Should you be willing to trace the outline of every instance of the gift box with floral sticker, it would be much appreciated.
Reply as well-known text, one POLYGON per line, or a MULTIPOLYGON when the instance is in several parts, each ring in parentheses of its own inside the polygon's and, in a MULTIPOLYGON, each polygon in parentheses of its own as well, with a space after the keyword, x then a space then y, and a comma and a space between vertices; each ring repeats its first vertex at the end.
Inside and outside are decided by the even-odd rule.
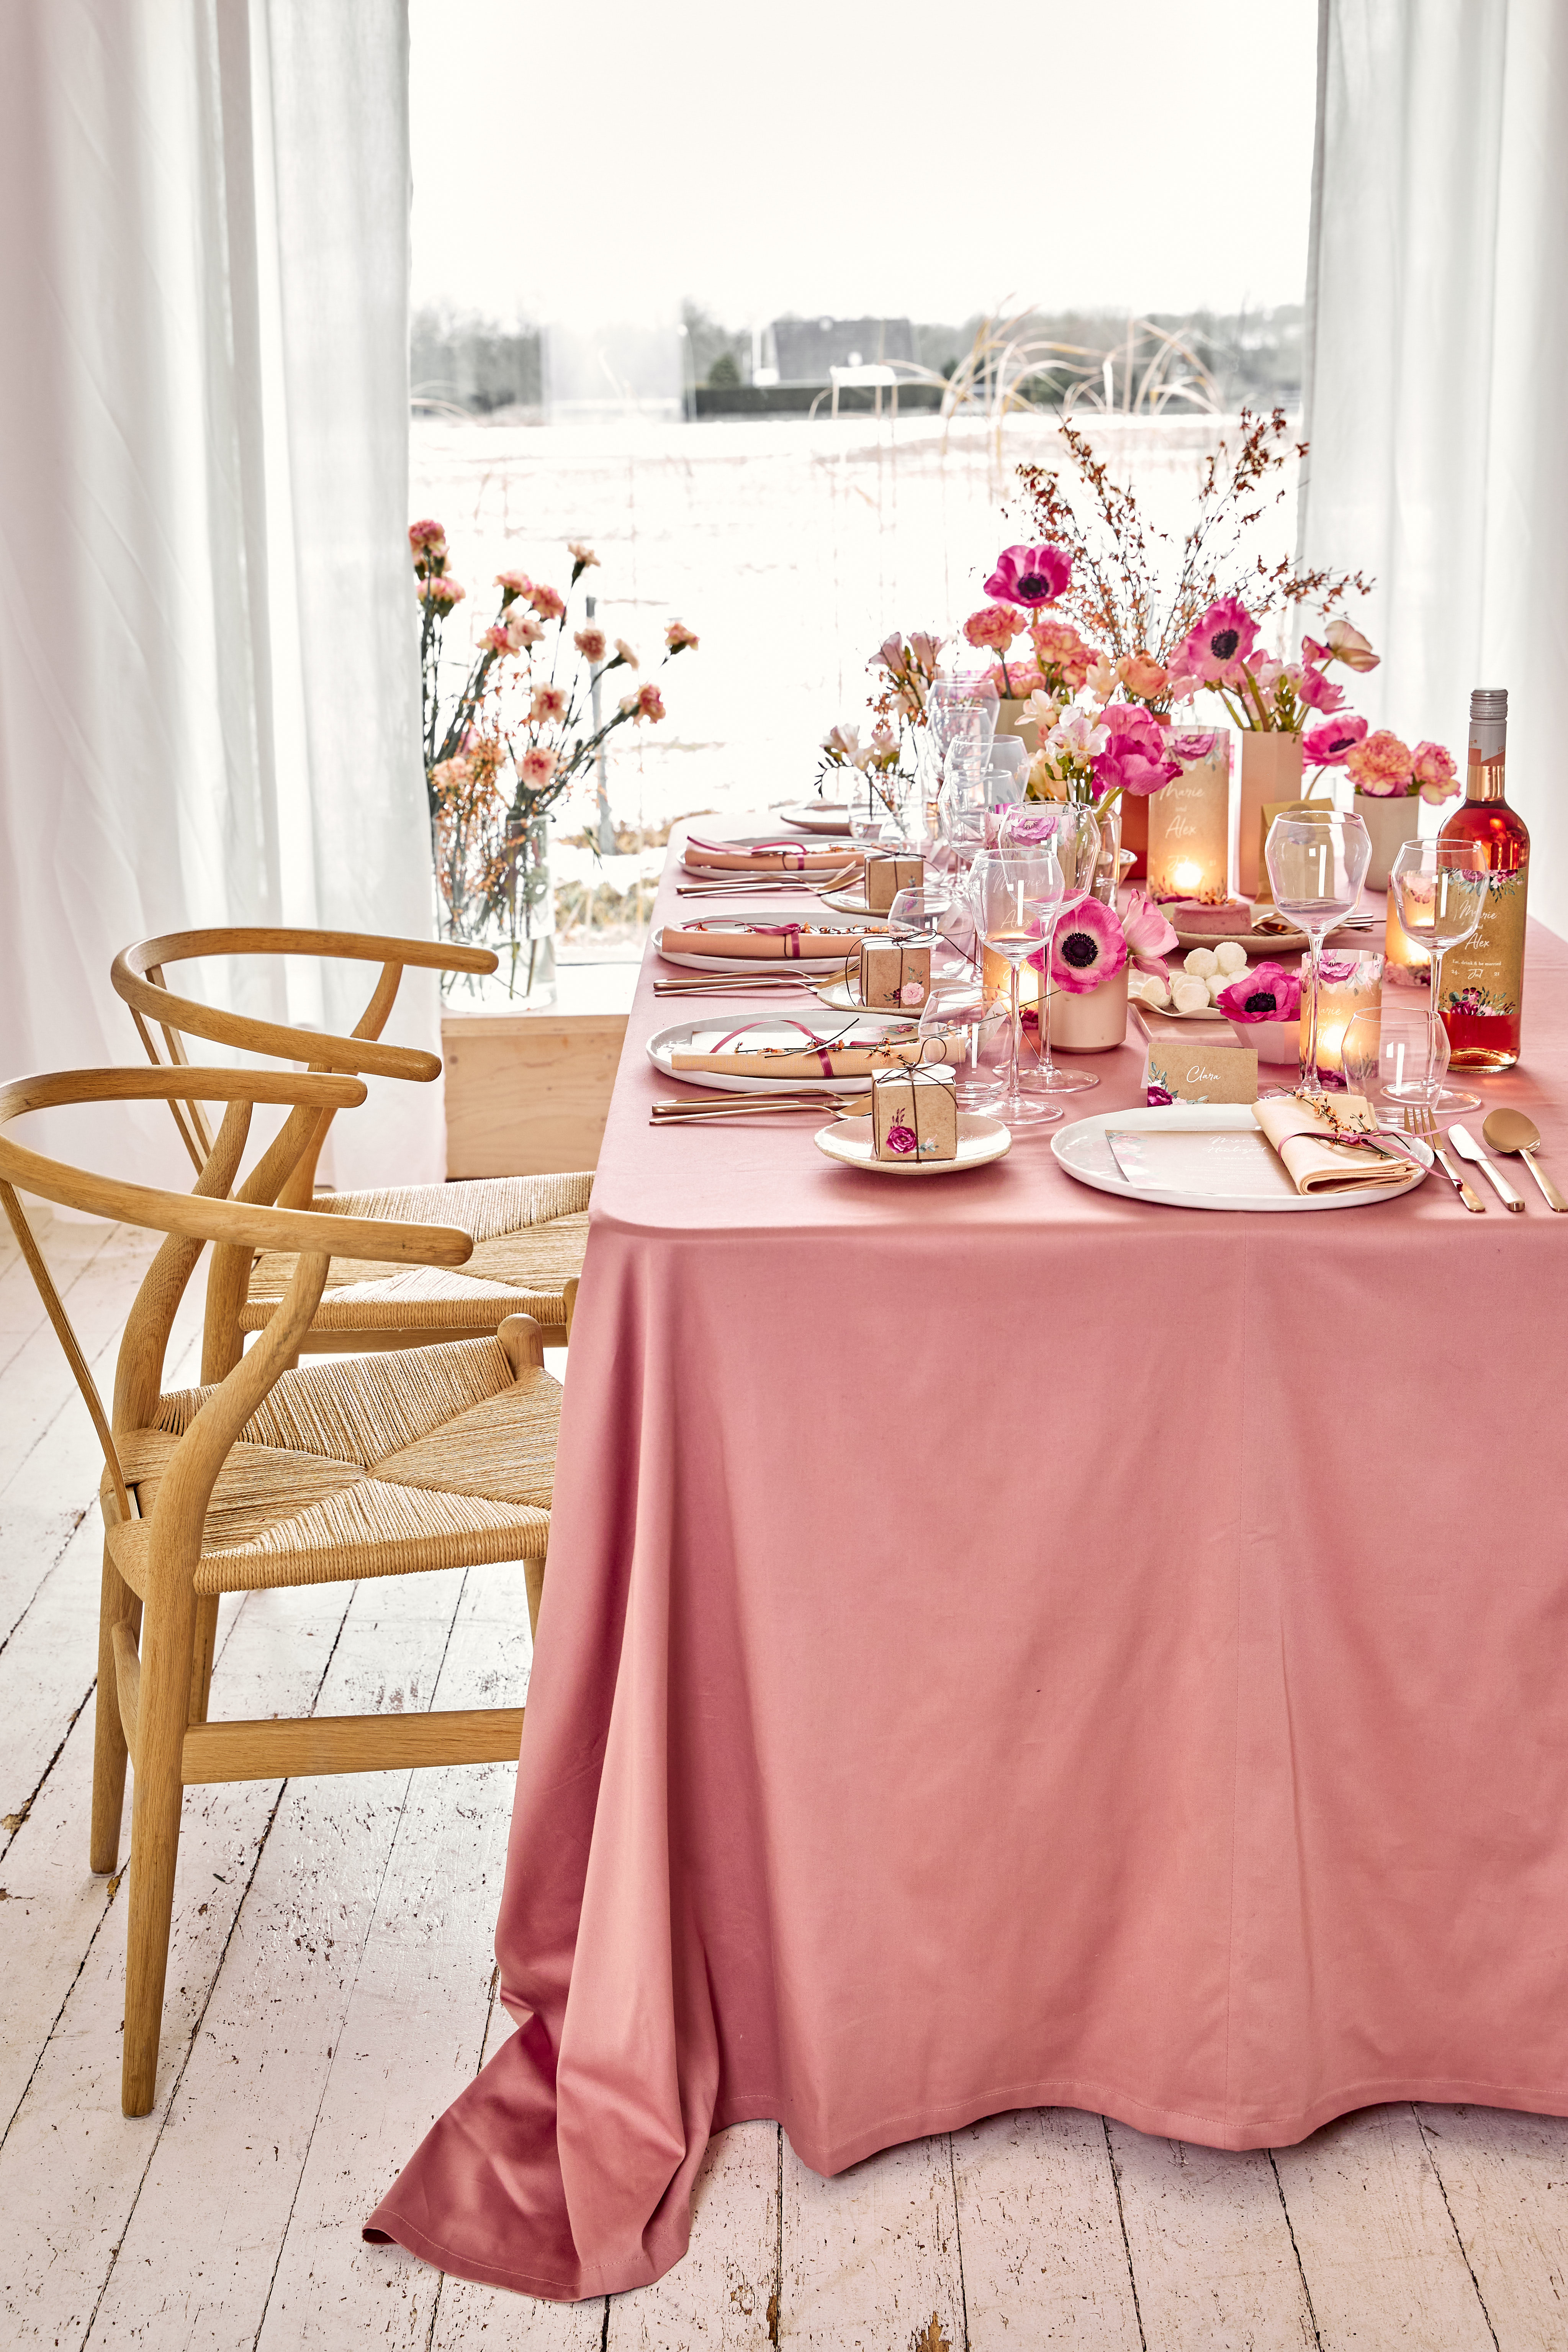
POLYGON ((919 945, 878 939, 865 939, 860 945, 858 985, 859 1001, 868 1008, 905 1010, 918 1015, 930 994, 931 950, 929 945, 919 945))
POLYGON ((919 856, 903 856, 873 851, 867 856, 865 866, 865 893, 868 910, 874 914, 885 914, 890 909, 894 897, 901 890, 922 887, 924 873, 924 858, 919 856))
POLYGON ((951 1070, 930 1065, 879 1075, 872 1083, 872 1118, 875 1158, 882 1160, 923 1161, 952 1160, 957 1154, 957 1105, 951 1070))

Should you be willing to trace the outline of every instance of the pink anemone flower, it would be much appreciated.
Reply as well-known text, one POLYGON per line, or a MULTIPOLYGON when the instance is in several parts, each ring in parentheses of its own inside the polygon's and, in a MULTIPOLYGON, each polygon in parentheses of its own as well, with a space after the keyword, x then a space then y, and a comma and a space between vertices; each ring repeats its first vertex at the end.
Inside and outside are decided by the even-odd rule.
POLYGON ((1232 596, 1216 601, 1209 607, 1183 646, 1183 668, 1210 682, 1234 680, 1258 642, 1258 625, 1238 598, 1232 596))
POLYGON ((1368 723, 1365 719, 1352 714, 1347 714, 1325 721, 1304 734, 1302 740, 1302 758, 1309 766, 1342 765, 1349 751, 1366 737, 1368 723))
POLYGON ((1241 975, 1218 993, 1215 1006, 1230 1019, 1243 1024, 1258 1022, 1289 1022, 1300 1018, 1301 989, 1299 976, 1276 962, 1265 961, 1241 975))
POLYGON ((1094 785, 1098 794, 1120 786, 1123 792, 1142 798, 1158 792, 1181 772, 1180 761, 1169 755, 1169 735, 1141 704, 1114 702, 1104 707, 1100 719, 1110 736, 1105 749, 1094 761, 1094 785))
POLYGON ((1003 550, 994 572, 984 583, 984 593, 996 601, 1032 608, 1054 603, 1064 593, 1071 580, 1071 560, 1063 551, 1050 544, 1029 547, 1017 545, 1003 550))
POLYGON ((1128 945, 1121 922, 1109 908, 1090 897, 1080 901, 1059 918, 1051 948, 1050 978, 1056 988, 1075 995, 1087 993, 1105 981, 1115 977, 1128 962, 1128 945))
POLYGON ((1178 934, 1160 907, 1142 891, 1132 891, 1120 919, 1130 953, 1142 971, 1163 973, 1165 970, 1162 958, 1179 944, 1178 934))

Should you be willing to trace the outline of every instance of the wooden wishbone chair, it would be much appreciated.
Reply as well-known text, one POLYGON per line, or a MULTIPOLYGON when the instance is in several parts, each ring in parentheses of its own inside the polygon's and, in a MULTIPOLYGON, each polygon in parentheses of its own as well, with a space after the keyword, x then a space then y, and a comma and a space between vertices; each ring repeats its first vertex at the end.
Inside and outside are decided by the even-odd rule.
MULTIPOLYGON (((160 1036, 170 1066, 185 1066, 187 1036, 316 1068, 428 1082, 441 1071, 436 1055, 379 1042, 406 967, 489 972, 497 964, 493 952, 450 944, 326 931, 254 928, 192 931, 140 941, 116 956, 110 974, 153 1064, 160 1063, 160 1036), (350 1037, 252 1020, 176 994, 165 982, 164 966, 201 959, 261 954, 306 956, 382 965, 379 978, 350 1037)), ((592 1171, 334 1194, 330 1204, 335 1216, 441 1223, 466 1230, 475 1245, 463 1271, 332 1261, 321 1303, 299 1342, 304 1353, 404 1349, 496 1330, 506 1317, 523 1311, 557 1338, 568 1337, 585 1244, 592 1171)), ((270 1250, 258 1256, 221 1253, 209 1284, 203 1378, 219 1379, 239 1357, 247 1334, 265 1328, 277 1312, 294 1267, 290 1254, 270 1250)), ((289 1149, 307 1139, 279 1200, 284 1207, 309 1208, 319 1155, 333 1113, 301 1109, 287 1129, 289 1149)), ((196 1103, 171 1098, 171 1111, 194 1164, 203 1166, 211 1139, 196 1103)))
POLYGON ((0 1085, 0 1199, 93 1420, 107 1465, 100 1489, 106 1531, 100 1633, 90 1862, 96 1873, 117 1867, 127 1757, 134 1771, 122 2098, 126 2115, 148 2113, 153 2101, 183 1788, 193 1783, 515 1759, 523 1710, 208 1722, 217 1595, 521 1559, 534 1616, 547 1542, 560 1385, 542 1367, 539 1326, 519 1314, 490 1333, 435 1347, 289 1368, 335 1256, 408 1266, 459 1266, 474 1246, 461 1230, 270 1206, 289 1171, 275 1142, 261 1200, 230 1199, 255 1104, 288 1104, 305 1123, 365 1098, 353 1076, 184 1067, 58 1072, 0 1085), (76 1103, 177 1098, 227 1106, 189 1196, 89 1173, 22 1148, 5 1130, 24 1112, 76 1103), (111 1414, 105 1410, 16 1191, 166 1234, 131 1308, 118 1358, 111 1414), (224 1378, 189 1391, 163 1392, 163 1360, 175 1310, 205 1243, 219 1251, 289 1253, 295 1270, 267 1328, 224 1378))

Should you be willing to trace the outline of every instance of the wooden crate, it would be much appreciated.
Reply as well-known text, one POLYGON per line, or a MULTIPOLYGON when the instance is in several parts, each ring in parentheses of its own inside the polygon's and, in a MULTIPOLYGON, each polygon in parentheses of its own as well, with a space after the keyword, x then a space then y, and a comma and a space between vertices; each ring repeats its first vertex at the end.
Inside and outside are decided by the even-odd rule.
POLYGON ((626 1013, 473 1013, 446 1011, 442 1022, 449 1179, 588 1169, 595 1165, 626 1026, 626 1013))

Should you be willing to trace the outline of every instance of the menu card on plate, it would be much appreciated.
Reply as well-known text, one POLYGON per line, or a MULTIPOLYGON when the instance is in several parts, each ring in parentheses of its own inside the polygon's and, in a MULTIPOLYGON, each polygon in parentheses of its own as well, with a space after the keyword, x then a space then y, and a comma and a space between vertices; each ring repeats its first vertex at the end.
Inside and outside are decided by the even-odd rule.
POLYGON ((1255 1048, 1211 1039, 1206 1033, 1200 1041, 1190 1035, 1151 1036, 1145 1073, 1148 1101, 1153 1105, 1169 1102, 1256 1104, 1258 1096, 1258 1054, 1255 1048))

